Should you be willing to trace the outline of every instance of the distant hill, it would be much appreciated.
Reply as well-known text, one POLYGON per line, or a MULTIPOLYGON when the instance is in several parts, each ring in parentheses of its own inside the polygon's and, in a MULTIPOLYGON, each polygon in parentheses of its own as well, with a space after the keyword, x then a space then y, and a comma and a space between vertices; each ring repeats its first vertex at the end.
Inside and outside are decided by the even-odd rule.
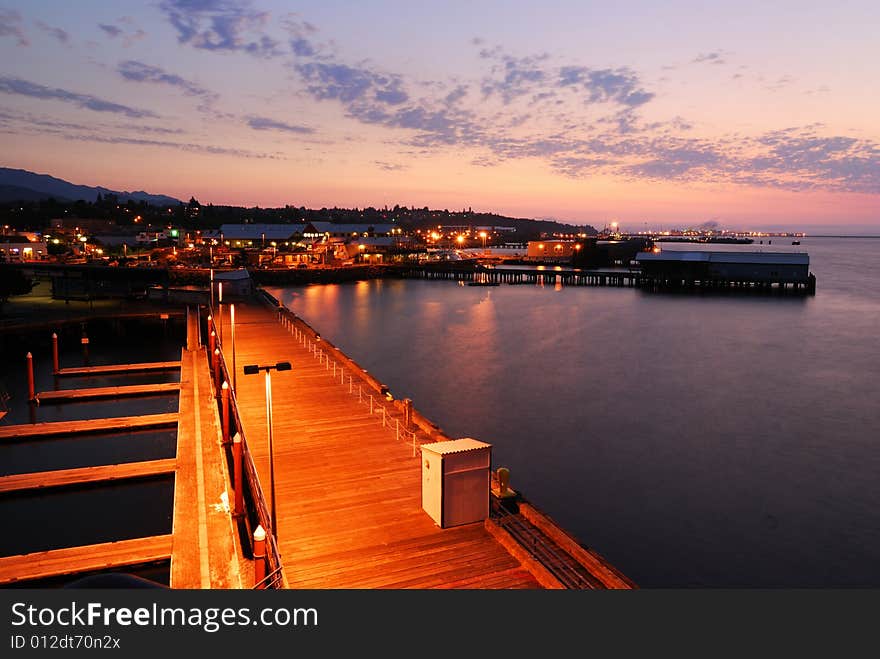
POLYGON ((116 191, 101 187, 93 187, 75 184, 49 175, 33 173, 25 170, 0 167, 0 202, 27 201, 36 201, 52 197, 59 201, 74 201, 81 200, 94 202, 98 195, 114 194, 122 203, 129 200, 142 201, 156 206, 179 205, 180 200, 164 195, 151 194, 143 191, 116 191))
MULTIPOLYGON (((35 202, 43 200, 54 195, 49 195, 43 192, 16 185, 12 185, 0 184, 0 203, 25 202, 35 202)), ((53 196, 58 202, 66 202, 71 201, 65 197, 53 196)))

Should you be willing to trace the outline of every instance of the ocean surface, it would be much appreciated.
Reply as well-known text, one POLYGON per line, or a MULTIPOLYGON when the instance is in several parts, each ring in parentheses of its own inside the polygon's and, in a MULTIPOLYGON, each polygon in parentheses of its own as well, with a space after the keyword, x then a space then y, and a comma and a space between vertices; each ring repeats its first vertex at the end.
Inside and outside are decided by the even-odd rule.
MULTIPOLYGON (((655 293, 628 288, 537 286, 466 287, 451 281, 391 280, 269 289, 276 297, 385 384, 396 398, 411 398, 417 408, 452 437, 472 437, 492 444, 493 467, 505 466, 511 470, 511 484, 586 545, 598 551, 642 587, 880 587, 880 312, 880 239, 806 237, 798 247, 779 237, 750 245, 714 245, 712 249, 808 252, 817 283, 816 296, 725 293, 655 293)), ((662 244, 663 249, 707 249, 703 246, 662 244)))

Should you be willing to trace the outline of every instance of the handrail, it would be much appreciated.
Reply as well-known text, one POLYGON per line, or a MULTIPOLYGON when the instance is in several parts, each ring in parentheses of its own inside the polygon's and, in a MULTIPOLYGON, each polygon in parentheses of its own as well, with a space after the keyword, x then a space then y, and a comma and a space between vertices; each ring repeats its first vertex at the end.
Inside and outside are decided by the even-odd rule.
MULTIPOLYGON (((370 415, 381 414, 383 427, 390 427, 389 417, 393 417, 394 411, 377 401, 389 396, 388 388, 376 380, 334 345, 321 338, 319 334, 304 321, 284 306, 273 296, 263 289, 259 289, 265 302, 273 307, 278 313, 278 319, 313 356, 318 360, 335 379, 338 370, 341 385, 345 386, 345 366, 353 373, 348 376, 349 393, 353 395, 355 391, 354 375, 359 379, 356 389, 359 403, 369 404, 370 415), (330 354, 335 355, 336 359, 331 360, 330 354), (364 384, 368 391, 364 393, 364 384)), ((413 451, 412 455, 416 458, 416 449, 419 444, 417 431, 401 426, 399 418, 395 418, 393 426, 396 439, 400 441, 401 435, 412 445, 413 451)), ((431 423, 430 430, 421 429, 429 436, 440 433, 442 439, 448 439, 431 423)), ((417 428, 421 425, 416 419, 417 413, 413 409, 411 421, 417 428)))
MULTIPOLYGON (((235 429, 241 438, 244 473, 256 511, 258 523, 267 531, 267 556, 269 564, 268 574, 264 582, 271 577, 267 584, 270 588, 283 588, 284 582, 283 567, 279 550, 271 522, 271 515, 268 508, 255 464, 246 437, 243 423, 242 423, 235 391, 230 386, 229 393, 230 409, 235 429)), ((222 344, 218 341, 216 345, 219 350, 219 367, 221 374, 227 383, 232 382, 223 350, 222 344)), ((208 333, 212 332, 214 315, 213 308, 208 305, 211 316, 211 323, 208 327, 208 333)))

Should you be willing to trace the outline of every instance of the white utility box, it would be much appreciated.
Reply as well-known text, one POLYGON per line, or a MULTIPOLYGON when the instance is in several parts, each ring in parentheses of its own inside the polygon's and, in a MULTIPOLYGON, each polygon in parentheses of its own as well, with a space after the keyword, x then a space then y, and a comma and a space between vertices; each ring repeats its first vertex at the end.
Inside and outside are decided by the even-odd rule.
POLYGON ((491 445, 471 438, 452 440, 421 445, 422 469, 422 507, 438 525, 443 528, 485 520, 489 514, 491 445))

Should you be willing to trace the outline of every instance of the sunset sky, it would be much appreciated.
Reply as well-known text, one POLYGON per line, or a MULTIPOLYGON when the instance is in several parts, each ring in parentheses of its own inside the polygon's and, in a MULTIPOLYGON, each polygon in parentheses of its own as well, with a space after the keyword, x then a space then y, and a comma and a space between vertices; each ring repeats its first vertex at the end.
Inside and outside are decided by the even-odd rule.
POLYGON ((396 1, 166 0, 139 2, 0 0, 0 165, 43 173, 81 184, 165 194, 206 203, 252 206, 362 207, 400 204, 481 211, 602 226, 617 220, 624 229, 695 226, 708 221, 729 228, 827 229, 880 233, 880 2, 864 1, 613 2, 484 0, 429 2, 396 1))

